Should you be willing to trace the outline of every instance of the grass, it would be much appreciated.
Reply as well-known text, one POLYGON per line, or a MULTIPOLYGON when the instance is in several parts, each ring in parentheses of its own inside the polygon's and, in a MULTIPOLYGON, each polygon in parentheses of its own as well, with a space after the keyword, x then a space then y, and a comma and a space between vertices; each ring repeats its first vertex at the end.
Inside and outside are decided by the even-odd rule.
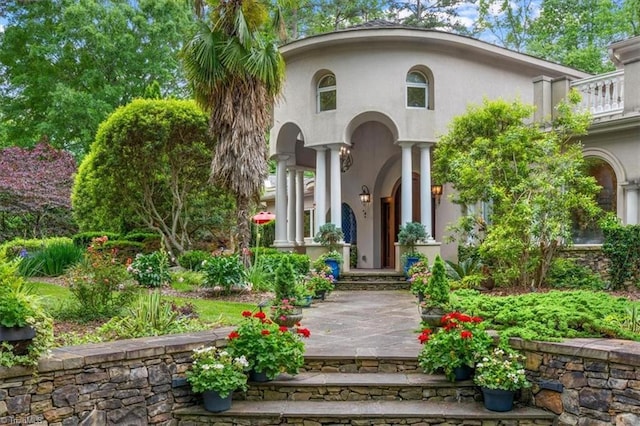
MULTIPOLYGON (((241 312, 245 310, 254 310, 257 306, 254 304, 205 299, 197 299, 185 297, 163 296, 163 300, 174 302, 179 305, 183 305, 190 303, 194 305, 202 321, 230 325, 238 324, 242 318, 241 312)), ((29 282, 34 294, 43 296, 45 306, 52 308, 61 304, 72 297, 70 292, 67 288, 53 284, 38 282, 29 282)))

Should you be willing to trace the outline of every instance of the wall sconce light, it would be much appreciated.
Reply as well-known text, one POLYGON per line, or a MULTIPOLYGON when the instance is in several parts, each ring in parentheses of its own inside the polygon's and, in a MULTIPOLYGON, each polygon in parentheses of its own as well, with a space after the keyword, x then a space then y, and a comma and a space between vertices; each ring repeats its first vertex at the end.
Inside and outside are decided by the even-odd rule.
POLYGON ((363 206, 363 214, 366 219, 366 210, 371 202, 371 195, 369 189, 366 185, 363 185, 361 189, 362 191, 359 195, 360 200, 363 206))
POLYGON ((353 162, 353 158, 351 154, 351 150, 347 147, 345 146, 341 146, 339 155, 340 157, 340 169, 343 174, 345 172, 352 166, 353 162))
POLYGON ((443 186, 441 185, 437 185, 433 184, 435 185, 431 185, 431 192, 432 196, 436 201, 437 204, 440 204, 440 200, 443 193, 443 186))

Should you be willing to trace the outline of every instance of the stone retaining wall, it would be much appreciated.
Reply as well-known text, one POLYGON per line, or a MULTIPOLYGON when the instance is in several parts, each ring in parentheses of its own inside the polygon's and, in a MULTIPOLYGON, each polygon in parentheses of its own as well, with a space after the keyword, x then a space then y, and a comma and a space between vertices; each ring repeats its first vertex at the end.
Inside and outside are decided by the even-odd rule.
MULTIPOLYGON (((184 372, 189 368, 191 351, 202 345, 223 344, 230 329, 222 328, 212 331, 56 349, 49 358, 40 360, 38 375, 24 368, 0 368, 0 424, 37 424, 55 426, 130 424, 176 425, 173 413, 176 409, 197 405, 198 401, 185 385, 184 372)), ((640 425, 640 343, 620 340, 594 339, 573 339, 562 343, 528 342, 513 338, 512 345, 526 354, 528 374, 535 384, 531 392, 533 404, 559 414, 560 425, 640 425)), ((393 362, 370 360, 349 365, 345 371, 387 372, 401 369, 399 360, 393 362)), ((308 370, 340 371, 339 361, 335 359, 324 362, 317 358, 310 358, 308 370)), ((415 362, 404 372, 415 371, 415 362)))
POLYGON ((565 258, 574 260, 578 264, 589 268, 595 273, 600 275, 604 280, 608 279, 609 260, 603 253, 600 245, 578 245, 562 249, 559 253, 560 256, 565 258))
POLYGON ((559 425, 576 425, 601 426, 610 425, 625 426, 640 425, 640 343, 613 339, 571 339, 561 343, 524 341, 512 338, 511 345, 526 354, 528 375, 534 384, 531 390, 535 406, 549 410, 559 415, 559 425))

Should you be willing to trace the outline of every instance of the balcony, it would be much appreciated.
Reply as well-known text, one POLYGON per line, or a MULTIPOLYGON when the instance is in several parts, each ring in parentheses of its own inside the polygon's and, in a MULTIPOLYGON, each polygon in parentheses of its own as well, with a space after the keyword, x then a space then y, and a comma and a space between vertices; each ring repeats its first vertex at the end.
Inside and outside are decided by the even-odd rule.
POLYGON ((589 111, 596 118, 603 118, 624 112, 624 70, 618 70, 613 72, 571 82, 571 88, 574 88, 580 92, 582 99, 577 109, 580 111, 589 111))

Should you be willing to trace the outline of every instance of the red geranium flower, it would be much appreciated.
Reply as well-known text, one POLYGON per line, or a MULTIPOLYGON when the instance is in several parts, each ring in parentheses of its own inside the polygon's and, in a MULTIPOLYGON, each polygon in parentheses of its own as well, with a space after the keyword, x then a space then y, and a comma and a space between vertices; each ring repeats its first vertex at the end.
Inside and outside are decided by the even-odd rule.
POLYGON ((421 344, 422 344, 426 343, 429 339, 432 332, 430 329, 424 329, 420 335, 418 337, 419 340, 421 344))
POLYGON ((463 331, 462 331, 460 335, 462 339, 469 339, 473 337, 473 335, 471 331, 465 330, 463 331))
POLYGON ((252 312, 247 310, 246 310, 242 312, 242 316, 245 317, 250 317, 252 316, 252 312))
POLYGON ((270 331, 268 330, 262 330, 261 333, 262 335, 266 336, 270 334, 270 331))
POLYGON ((236 339, 236 338, 240 337, 239 333, 237 331, 233 331, 226 337, 230 340, 236 339))
POLYGON ((310 331, 306 328, 297 328, 296 332, 306 338, 310 337, 310 331))
POLYGON ((266 314, 263 312, 258 312, 253 315, 256 319, 257 318, 264 320, 266 318, 266 314))
POLYGON ((289 329, 285 326, 280 326, 279 329, 279 331, 283 332, 287 332, 288 330, 289 329))
POLYGON ((484 320, 481 317, 475 316, 471 318, 471 322, 476 323, 480 323, 484 320))

